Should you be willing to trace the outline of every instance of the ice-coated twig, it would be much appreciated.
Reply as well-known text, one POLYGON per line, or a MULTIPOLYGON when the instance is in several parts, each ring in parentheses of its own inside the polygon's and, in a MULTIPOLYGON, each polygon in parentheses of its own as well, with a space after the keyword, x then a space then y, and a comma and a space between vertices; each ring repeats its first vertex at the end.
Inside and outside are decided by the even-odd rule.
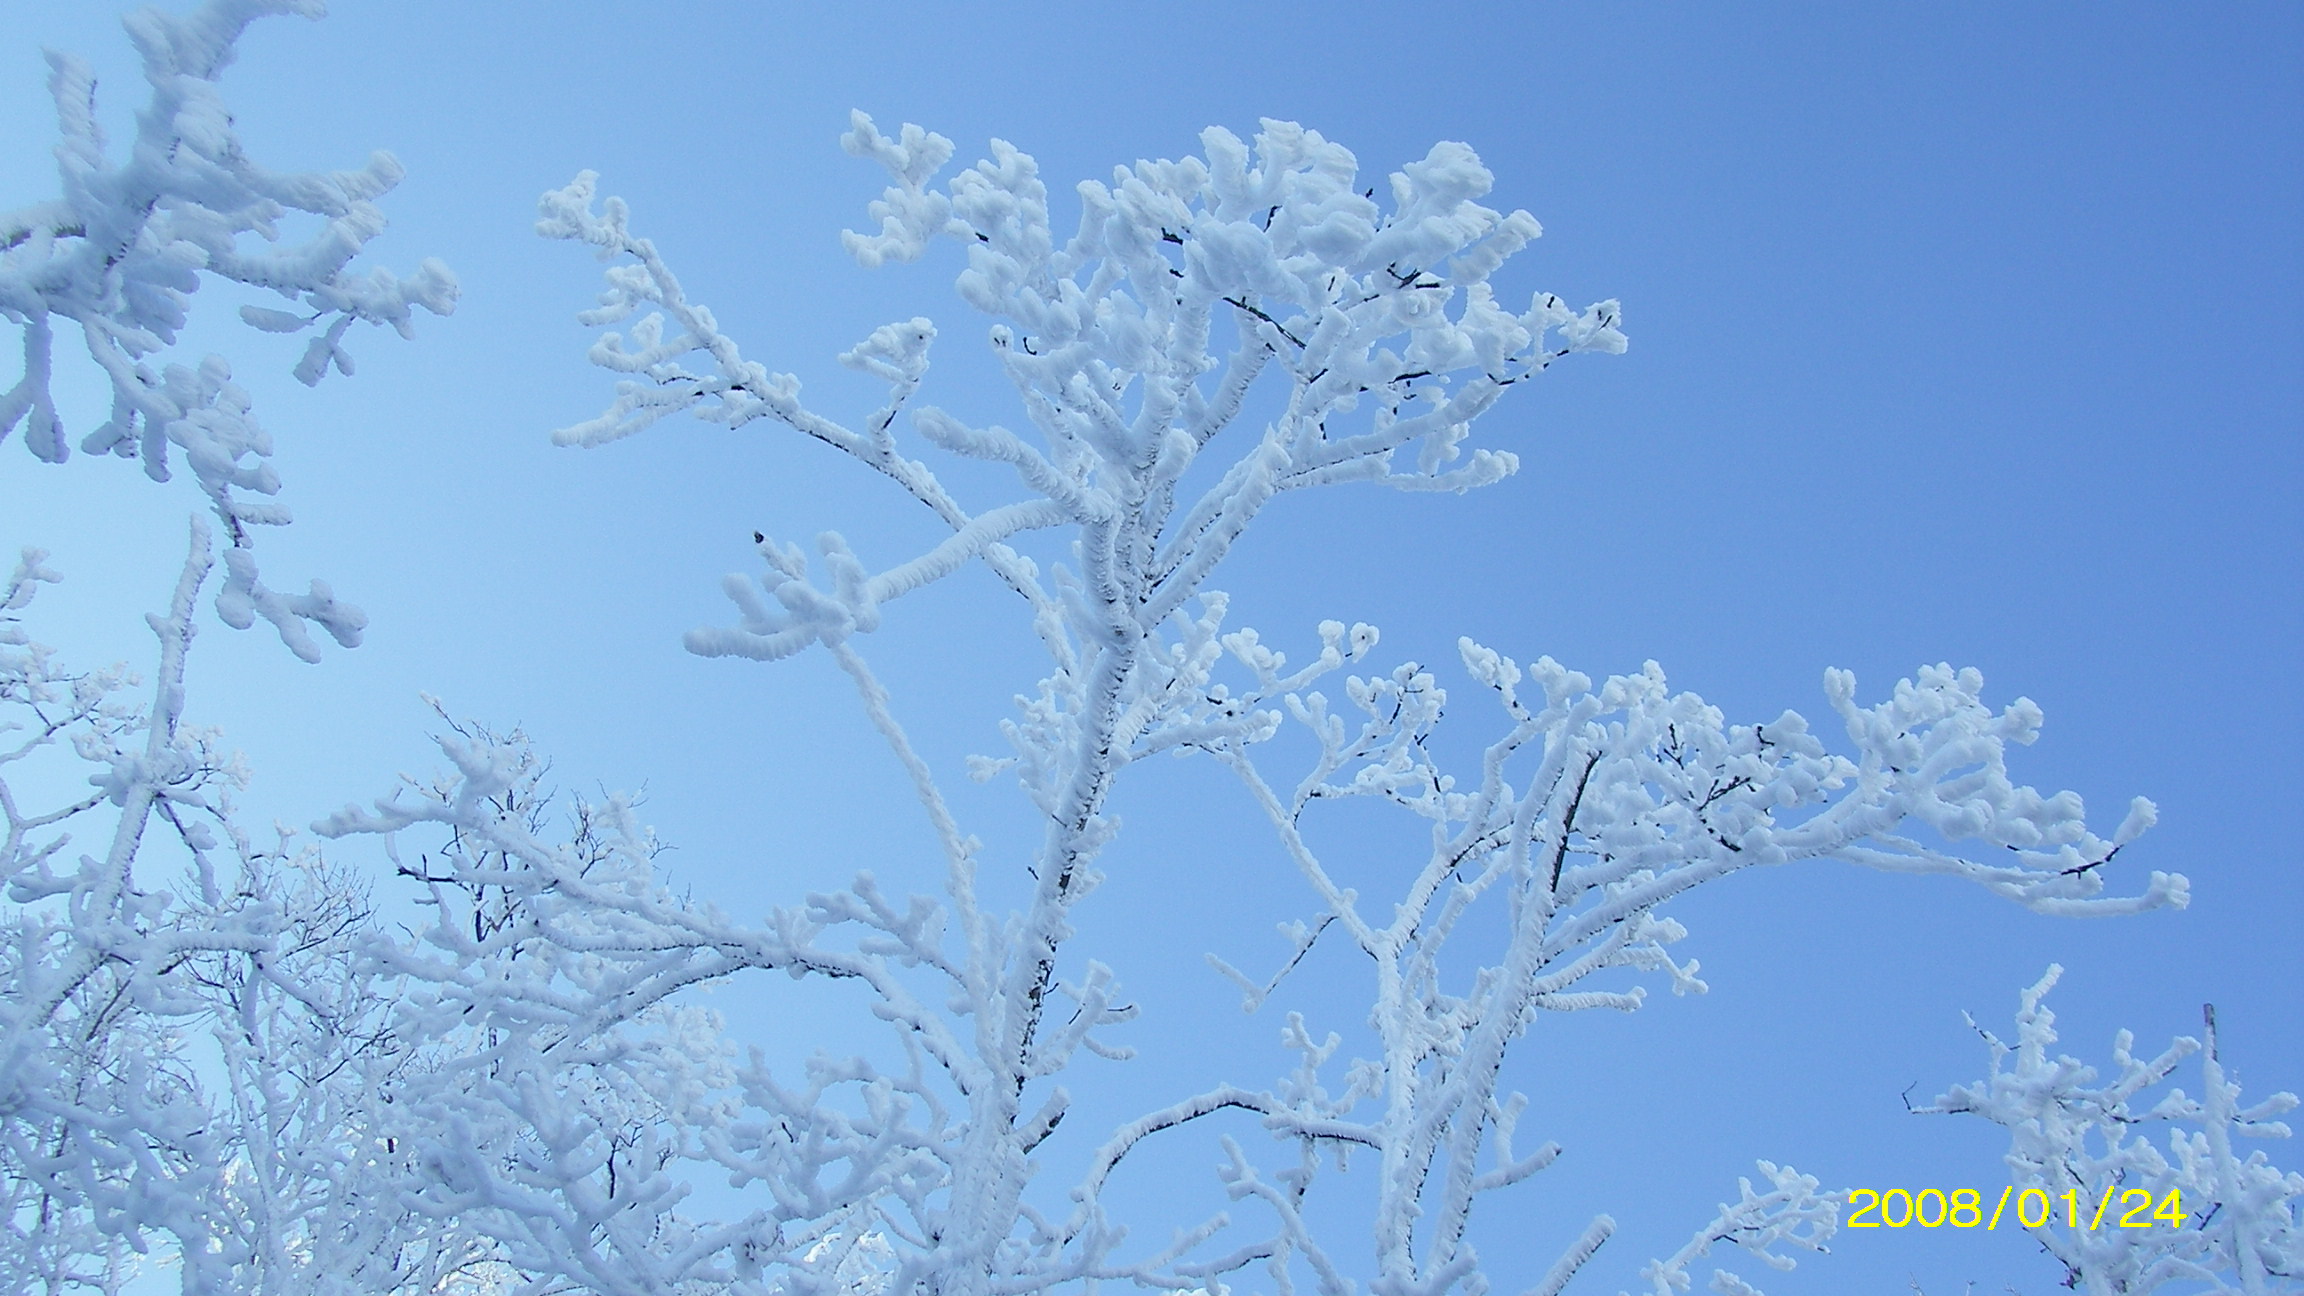
POLYGON ((1539 1283, 1526 1296, 1558 1296, 1612 1235, 1616 1226, 1612 1217, 1604 1214, 1596 1217, 1539 1283))

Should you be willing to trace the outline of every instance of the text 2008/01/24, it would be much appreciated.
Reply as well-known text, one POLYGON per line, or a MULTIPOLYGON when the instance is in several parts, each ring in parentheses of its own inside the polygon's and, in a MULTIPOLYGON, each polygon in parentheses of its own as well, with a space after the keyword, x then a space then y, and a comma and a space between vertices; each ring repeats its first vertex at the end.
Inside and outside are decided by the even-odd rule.
POLYGON ((2089 1202, 2076 1189, 2054 1194, 2041 1187, 2005 1187, 1987 1217, 1980 1190, 1849 1189, 1846 1200, 1855 1208, 1843 1223, 1846 1228, 1951 1227, 1997 1229, 2013 1204, 2013 1223, 2025 1228, 2051 1227, 2060 1222, 2071 1229, 2181 1227, 2186 1221, 2179 1189, 2158 1197, 2144 1188, 2120 1188, 2108 1185, 2099 1199, 2089 1202))

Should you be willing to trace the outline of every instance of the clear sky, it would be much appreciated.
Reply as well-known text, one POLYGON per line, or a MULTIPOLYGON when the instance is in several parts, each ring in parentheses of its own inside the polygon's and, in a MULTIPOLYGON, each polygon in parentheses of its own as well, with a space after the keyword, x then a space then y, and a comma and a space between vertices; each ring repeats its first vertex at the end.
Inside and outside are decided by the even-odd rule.
MULTIPOLYGON (((836 147, 850 108, 944 132, 970 161, 996 135, 1035 155, 1056 194, 1119 163, 1195 151, 1199 128, 1289 117, 1353 148, 1371 180, 1446 138, 1467 141, 1546 231, 1505 287, 1623 301, 1631 353, 1565 363, 1488 416, 1481 442, 1521 453, 1520 476, 1469 498, 1332 492, 1276 507, 1225 575, 1236 621, 1300 649, 1323 616, 1382 625, 1381 659, 1452 663, 1456 635, 1604 675, 1654 660, 1740 721, 1823 713, 1822 669, 1853 668, 1869 700, 1924 662, 1979 666, 1997 703, 2029 695, 2049 718, 2018 779, 2085 795, 2109 831, 2134 793, 2159 802, 2161 826, 2122 856, 2116 887, 2161 868, 2192 876, 2190 911, 2087 924, 2033 917, 1962 886, 1815 867, 1734 877, 1675 907, 1714 992, 1538 1030, 1516 1064, 1536 1103, 1522 1136, 1566 1143, 1561 1163, 1491 1210, 1482 1248, 1522 1286, 1600 1209, 1624 1222, 1585 1282, 1611 1292, 1700 1224, 1757 1157, 1792 1162, 1833 1186, 1998 1188, 2004 1142, 1991 1127, 1903 1112, 1986 1065, 1961 1010, 1992 1026, 2052 960, 2067 1048, 2101 1062, 2119 1025, 2161 1044, 2218 1004, 2227 1059, 2252 1094, 2304 1087, 2304 707, 2299 704, 2304 402, 2304 10, 2292 4, 749 5, 338 1, 325 23, 260 23, 224 86, 253 155, 276 169, 344 168, 385 147, 409 168, 371 258, 401 271, 437 254, 460 274, 464 304, 415 340, 354 335, 359 372, 307 392, 288 376, 296 346, 234 325, 226 293, 204 290, 187 352, 225 351, 274 437, 296 524, 261 547, 274 585, 320 575, 373 617, 368 643, 307 668, 266 635, 209 625, 193 661, 193 718, 223 725, 257 771, 251 817, 301 823, 430 766, 422 689, 461 715, 528 728, 571 788, 643 786, 676 876, 737 911, 790 902, 863 866, 929 886, 930 836, 830 663, 701 661, 679 650, 680 631, 727 620, 717 576, 751 564, 750 532, 841 531, 884 564, 928 534, 869 474, 764 422, 736 434, 681 420, 598 452, 553 449, 546 434, 603 406, 611 382, 583 361, 597 265, 530 232, 536 194, 593 167, 754 358, 800 375, 829 412, 859 416, 878 395, 831 360, 879 323, 926 313, 944 330, 925 398, 981 421, 1019 422, 981 358, 982 327, 949 292, 952 256, 865 273, 838 249, 882 180, 836 147)), ((1232 786, 1213 769, 1162 763, 1120 794, 1124 833, 1087 930, 1148 1009, 1104 1116, 1163 1103, 1195 1078, 1268 1081, 1276 1021, 1244 1017, 1200 955, 1261 966, 1307 901, 1232 786)), ((195 495, 112 459, 43 466, 0 442, 0 545, 43 544, 67 578, 37 629, 79 659, 141 658, 195 495)), ((902 605, 869 648, 914 732, 995 847, 1017 813, 955 777, 1038 670, 986 579, 966 579, 902 605)), ((91 58, 116 139, 142 96, 110 5, 0 2, 0 207, 54 194, 42 45, 91 58)), ((2058 1272, 2018 1238, 1844 1233, 1834 1256, 1758 1282, 1783 1293, 2051 1289, 2058 1272)), ((730 1009, 782 1051, 843 1040, 839 1005, 781 980, 723 991, 730 1009)), ((1153 1163, 1139 1189, 1153 1217, 1215 1204, 1212 1146, 1153 1163)), ((1459 741, 1490 736, 1468 681, 1450 673, 1459 741)), ((74 441, 103 415, 86 381, 65 403, 74 441)))

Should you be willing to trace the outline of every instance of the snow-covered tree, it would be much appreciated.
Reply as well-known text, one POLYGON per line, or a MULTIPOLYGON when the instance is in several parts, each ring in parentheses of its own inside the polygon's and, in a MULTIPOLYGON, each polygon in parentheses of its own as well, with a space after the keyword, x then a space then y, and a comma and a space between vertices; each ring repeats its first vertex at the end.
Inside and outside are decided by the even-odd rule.
MULTIPOLYGON (((1421 664, 1373 667, 1374 627, 1323 622, 1295 662, 1229 616, 1214 574, 1277 496, 1351 484, 1458 493, 1510 478, 1519 456, 1471 440, 1480 417, 1561 358, 1624 348, 1617 304, 1503 303, 1492 278, 1541 232, 1530 215, 1482 206, 1494 180, 1468 147, 1446 143, 1374 186, 1344 148, 1287 122, 1080 186, 1078 231, 1060 245, 1033 160, 1007 145, 939 185, 951 142, 911 125, 890 139, 859 113, 843 143, 892 177, 849 250, 866 266, 962 246, 961 297, 982 314, 1029 431, 975 425, 916 400, 936 330, 923 318, 884 326, 840 358, 890 388, 881 406, 849 423, 802 402, 799 381, 749 359, 588 175, 544 198, 540 229, 611 261, 593 359, 625 377, 608 409, 558 439, 593 446, 677 415, 788 427, 863 461, 950 530, 926 551, 869 564, 843 536, 757 540, 757 572, 727 579, 736 624, 690 633, 692 652, 773 660, 821 649, 850 677, 935 832, 940 895, 870 876, 748 922, 668 886, 630 802, 610 795, 555 816, 542 762, 520 734, 442 718, 448 772, 324 821, 325 835, 375 834, 430 916, 405 940, 380 929, 361 880, 288 836, 259 848, 233 811, 238 763, 185 713, 184 662, 214 560, 202 522, 162 615, 148 704, 125 671, 70 672, 21 623, 49 568, 33 551, 0 594, 0 863, 8 904, 0 966, 0 1292, 116 1291, 155 1249, 179 1265, 187 1292, 854 1293, 1007 1296, 1120 1282, 1156 1291, 1483 1296, 1500 1278, 1558 1296, 1613 1234, 1603 1213, 1543 1272, 1493 1275, 1472 1246, 1480 1205, 1543 1170, 1562 1150, 1508 1079, 1508 1056, 1550 1013, 1638 1009, 1651 984, 1703 991, 1670 902, 1742 868, 1825 859, 1965 880, 2043 914, 2119 914, 2184 903, 2180 874, 2115 891, 2105 875, 2153 816, 2141 799, 2108 837, 2089 829, 2078 798, 2016 784, 2005 758, 2038 733, 2037 707, 1986 705, 1977 672, 1928 666, 1870 705, 1844 671, 1825 675, 1833 738, 1793 713, 1739 725, 1649 668, 1604 681, 1460 640, 1458 659, 1496 737, 1455 770, 1434 742, 1449 688, 1421 664), (1291 1004, 1316 943, 1342 943, 1366 978, 1353 1021, 1300 1005, 1275 1023, 1295 1068, 1166 1097, 1113 1128, 1059 1140, 1088 1056, 1124 1061, 1134 1007, 1077 927, 1117 828, 1111 797, 1136 763, 1161 754, 1216 761, 1271 826, 1270 864, 1302 879, 1304 902, 1266 963, 1210 955, 1252 1012, 1291 1004), (1037 843, 987 846, 962 824, 863 649, 902 597, 980 562, 1047 653, 1038 682, 975 778, 1011 777, 1044 828, 1037 843), (815 1058, 796 1074, 743 1055, 697 989, 765 972, 861 988, 889 1035, 878 1060, 815 1058), (1192 1136, 1220 1113, 1270 1140, 1215 1137, 1229 1208, 1163 1242, 1138 1240, 1108 1193, 1139 1146, 1192 1136), (1421 822, 1425 843, 1365 897, 1319 849, 1318 816, 1340 800, 1380 801, 1421 822), (1007 498, 967 505, 906 447, 909 440, 1014 474, 1007 498), (1372 1182, 1365 1229, 1315 1228, 1312 1199, 1352 1169, 1372 1182)), ((107 163, 82 65, 53 57, 64 196, 0 219, 0 312, 24 331, 24 369, 0 413, 42 460, 66 455, 51 393, 54 329, 75 322, 113 389, 113 415, 80 443, 167 477, 177 447, 226 532, 218 614, 240 628, 263 615, 300 657, 317 656, 306 622, 351 645, 362 619, 326 591, 283 597, 257 578, 248 527, 285 522, 263 436, 222 359, 156 368, 204 275, 279 291, 294 309, 242 308, 259 330, 316 332, 297 377, 352 367, 340 344, 355 319, 395 326, 455 301, 446 269, 351 272, 399 168, 381 154, 359 173, 275 175, 246 159, 215 89, 242 28, 261 14, 320 12, 314 0, 212 0, 186 19, 145 10, 129 22, 154 93, 128 161, 107 163), (251 249, 296 212, 322 223, 302 245, 251 249)), ((2261 1289, 2292 1269, 2294 1181, 2216 1141, 2253 1121, 2212 1068, 2205 1102, 2152 1109, 2208 1130, 2163 1161, 2109 1137, 2100 1156, 2073 1136, 2026 1163, 2089 1185, 2153 1164, 2233 1207, 2184 1261, 2261 1289)), ((1779 1269, 1831 1237, 1842 1200, 1813 1177, 1767 1161, 1680 1249, 1638 1271, 1652 1293, 1682 1292, 1722 1242, 1779 1269)), ((2057 1069, 2066 1125, 2125 1125, 2127 1089, 2057 1069)), ((1969 1104, 2038 1144, 2039 1085, 2001 1085, 2001 1066, 1969 1104)), ((2133 1256, 2067 1261, 2111 1284, 2133 1256)), ((2017 1071, 2055 1070, 2028 1033, 2017 1071)), ((1716 1270, 1713 1291, 1757 1290, 1716 1270)))
MULTIPOLYGON (((1468 1233, 1478 1203, 1544 1169, 1560 1145, 1526 1140, 1527 1101, 1503 1086, 1506 1054, 1550 1013, 1638 1008, 1651 976, 1680 993, 1704 988, 1664 906, 1690 888, 1748 867, 1822 859, 1964 879, 2044 914, 2129 913, 2185 901, 2184 878, 2155 872, 2131 895, 2108 890, 2107 864, 2153 817, 2141 799, 2109 838, 2087 828, 2079 799, 2013 783, 2003 762, 2041 723, 2031 702, 1988 707, 1977 672, 1930 666, 1871 706, 1840 671, 1824 687, 1844 739, 1835 750, 1796 713, 1741 726, 1649 669, 1599 683, 1544 658, 1525 665, 1467 639, 1459 656, 1502 731, 1472 768, 1452 774, 1432 751, 1446 689, 1418 664, 1352 674, 1378 644, 1374 627, 1327 622, 1301 665, 1237 627, 1213 573, 1281 493, 1354 484, 1458 493, 1507 479, 1518 456, 1468 444, 1476 419, 1562 357, 1623 349, 1617 304, 1502 303, 1490 277, 1540 233, 1532 216, 1481 206, 1493 180, 1468 147, 1444 143, 1390 177, 1381 202, 1347 150, 1298 125, 1267 121, 1252 143, 1211 128, 1198 158, 1140 163, 1079 187, 1078 231, 1060 245, 1033 160, 1005 143, 939 187, 951 142, 911 125, 890 139, 859 113, 842 143, 890 173, 874 232, 844 236, 862 264, 919 257, 947 236, 967 253, 957 290, 980 313, 1031 431, 974 425, 915 400, 937 330, 924 318, 881 327, 840 360, 889 384, 887 400, 853 424, 804 403, 798 381, 748 358, 588 173, 543 199, 541 233, 590 245, 612 265, 593 326, 633 321, 590 353, 624 379, 604 414, 556 435, 594 446, 684 412, 728 426, 776 423, 846 452, 938 516, 951 535, 923 552, 876 564, 836 533, 817 552, 761 535, 755 575, 727 578, 738 622, 688 634, 692 652, 773 660, 820 648, 840 666, 911 781, 942 850, 942 895, 900 895, 870 873, 752 925, 672 893, 646 868, 647 840, 613 804, 569 842, 551 840, 521 808, 535 763, 522 747, 467 728, 442 738, 455 772, 324 824, 326 833, 446 831, 455 846, 423 864, 440 920, 400 969, 425 989, 418 1010, 485 1038, 492 1095, 464 1088, 429 1105, 442 1208, 456 1202, 548 1289, 1027 1293, 1103 1282, 1221 1293, 1237 1283, 1418 1296, 1491 1287, 1468 1233), (1219 761, 1274 829, 1273 865, 1301 876, 1306 906, 1269 979, 1217 962, 1258 1009, 1318 940, 1343 941, 1362 955, 1373 1048, 1347 1061, 1339 1035, 1296 1012, 1280 1027, 1297 1069, 1174 1097, 1053 1163, 1076 1060, 1128 1056, 1120 975, 1074 938, 1116 825, 1107 803, 1132 764, 1172 752, 1219 761), (1010 775, 1046 827, 1030 848, 990 850, 961 824, 862 647, 904 596, 980 561, 1046 649, 1045 674, 976 777, 1010 775), (866 988, 898 1064, 820 1059, 797 1077, 735 1064, 687 988, 770 970, 866 988), (1253 1117, 1271 1144, 1222 1139, 1221 1187, 1239 1205, 1162 1244, 1130 1244, 1104 1193, 1131 1151, 1225 1110, 1253 1117), (1392 870, 1400 890, 1366 898, 1338 881, 1306 829, 1325 802, 1382 800, 1427 824, 1429 850, 1392 870), (1322 1237, 1306 1221, 1314 1185, 1351 1161, 1376 1180, 1368 1231, 1322 1237), (934 449, 1012 470, 1012 497, 968 506, 898 440, 905 430, 934 449), (680 1213, 684 1183, 722 1175, 755 1205, 719 1223, 680 1213), (1308 736, 1312 766, 1280 777, 1257 754, 1292 723, 1308 736), (983 900, 986 869, 1019 877, 1030 899, 1011 911, 983 900)), ((1684 1290, 1703 1251, 1732 1240, 1780 1267, 1830 1234, 1838 1200, 1810 1178, 1763 1162, 1768 1181, 1646 1272, 1657 1292, 1684 1290)), ((1603 1214, 1534 1288, 1560 1292, 1613 1230, 1603 1214)))

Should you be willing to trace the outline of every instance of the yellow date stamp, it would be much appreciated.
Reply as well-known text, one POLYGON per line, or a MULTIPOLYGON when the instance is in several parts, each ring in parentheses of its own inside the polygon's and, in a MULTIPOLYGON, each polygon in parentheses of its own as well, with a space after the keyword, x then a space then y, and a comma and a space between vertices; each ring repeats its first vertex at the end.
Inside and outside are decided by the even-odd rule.
POLYGON ((2073 1230, 2179 1228, 2186 1222, 2179 1189, 2157 1197, 2147 1189, 2110 1186, 2093 1202, 2074 1189, 2055 1194, 2042 1187, 2005 1187, 1987 1215, 1981 1190, 1848 1189, 1845 1200, 1854 1209, 1842 1223, 1846 1228, 1998 1228, 2004 1219, 2026 1230, 2062 1226, 2073 1230))

